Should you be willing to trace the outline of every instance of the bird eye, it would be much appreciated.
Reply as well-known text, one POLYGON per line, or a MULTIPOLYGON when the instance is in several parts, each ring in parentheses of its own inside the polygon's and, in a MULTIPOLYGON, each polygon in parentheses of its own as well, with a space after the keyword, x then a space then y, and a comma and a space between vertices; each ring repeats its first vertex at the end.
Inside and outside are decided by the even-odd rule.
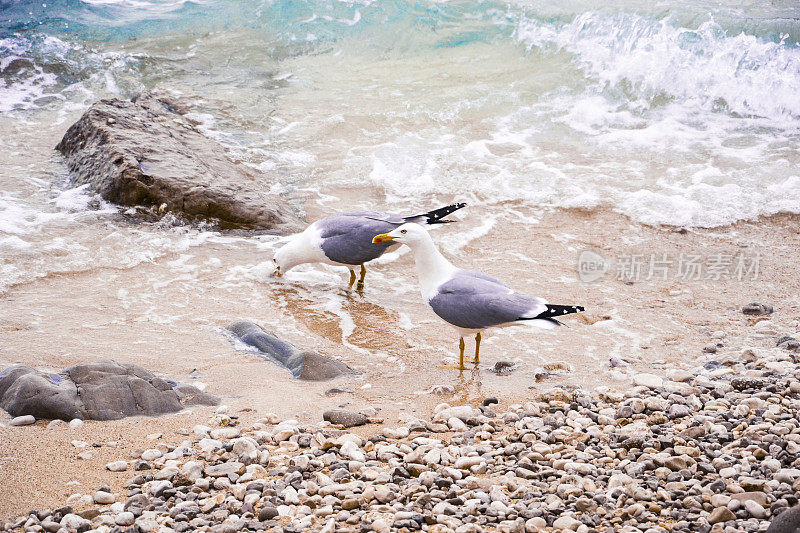
POLYGON ((273 258, 273 262, 276 263, 277 263, 277 259, 275 258, 273 258))
POLYGON ((400 231, 401 234, 405 234, 408 232, 406 231, 408 230, 404 229, 400 231))

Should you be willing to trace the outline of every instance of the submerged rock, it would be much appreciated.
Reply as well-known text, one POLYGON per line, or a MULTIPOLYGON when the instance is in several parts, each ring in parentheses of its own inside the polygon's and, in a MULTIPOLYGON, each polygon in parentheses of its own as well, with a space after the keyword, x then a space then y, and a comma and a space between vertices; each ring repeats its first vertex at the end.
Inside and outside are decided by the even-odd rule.
POLYGON ((180 411, 187 405, 216 405, 220 400, 189 385, 177 385, 159 378, 139 365, 118 363, 108 360, 73 365, 59 374, 48 374, 23 365, 15 365, 0 372, 0 406, 13 416, 31 415, 37 418, 70 420, 77 419, 110 420, 139 415, 153 416, 180 411))
POLYGON ((506 374, 512 372, 518 368, 518 364, 512 361, 497 361, 491 369, 492 372, 499 374, 506 374))
POLYGON ((302 351, 290 344, 272 335, 267 334, 258 325, 242 320, 231 325, 227 328, 238 339, 248 345, 256 348, 266 357, 276 362, 289 370, 296 379, 307 381, 323 381, 332 379, 340 375, 354 372, 346 364, 313 351, 302 351))
POLYGON ((269 188, 230 160, 220 146, 202 134, 183 116, 185 109, 177 97, 164 91, 150 90, 140 94, 132 100, 106 99, 93 104, 79 120, 69 128, 56 148, 63 154, 77 184, 89 184, 106 200, 123 205, 164 206, 169 210, 192 217, 216 220, 224 229, 247 228, 272 230, 278 233, 290 233, 300 229, 300 220, 284 202, 266 193, 269 188))

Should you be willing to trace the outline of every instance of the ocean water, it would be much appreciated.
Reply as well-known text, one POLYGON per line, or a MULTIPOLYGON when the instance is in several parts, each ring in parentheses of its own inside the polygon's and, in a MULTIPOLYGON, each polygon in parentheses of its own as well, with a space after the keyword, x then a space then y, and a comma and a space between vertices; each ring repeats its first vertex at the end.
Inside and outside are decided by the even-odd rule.
MULTIPOLYGON (((125 210, 102 202, 87 189, 73 190, 53 144, 96 98, 129 97, 148 87, 161 86, 184 93, 201 131, 224 144, 233 158, 275 177, 274 191, 285 194, 300 210, 313 203, 328 211, 348 206, 417 209, 437 202, 462 201, 500 213, 518 206, 615 210, 642 224, 712 227, 769 214, 800 212, 800 8, 796 2, 623 1, 610 6, 595 2, 395 1, 111 0, 0 1, 0 258, 0 292, 17 283, 54 273, 155 260, 185 238, 185 230, 131 229, 117 216, 125 210), (100 228, 104 246, 88 227, 100 228)), ((493 226, 490 217, 469 229, 477 239, 493 226)))

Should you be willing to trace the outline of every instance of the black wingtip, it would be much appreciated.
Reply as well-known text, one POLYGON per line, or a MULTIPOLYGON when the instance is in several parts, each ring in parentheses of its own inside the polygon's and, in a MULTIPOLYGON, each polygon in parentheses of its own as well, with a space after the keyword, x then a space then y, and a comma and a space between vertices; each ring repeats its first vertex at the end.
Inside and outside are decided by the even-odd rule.
POLYGON ((585 308, 582 306, 546 304, 546 310, 531 319, 549 319, 554 320, 554 317, 575 313, 584 312, 585 308))
POLYGON ((428 225, 455 222, 452 220, 446 220, 445 217, 458 210, 464 208, 467 204, 462 202, 446 206, 424 213, 416 215, 404 217, 406 221, 415 221, 415 219, 420 219, 425 218, 424 223, 428 225))

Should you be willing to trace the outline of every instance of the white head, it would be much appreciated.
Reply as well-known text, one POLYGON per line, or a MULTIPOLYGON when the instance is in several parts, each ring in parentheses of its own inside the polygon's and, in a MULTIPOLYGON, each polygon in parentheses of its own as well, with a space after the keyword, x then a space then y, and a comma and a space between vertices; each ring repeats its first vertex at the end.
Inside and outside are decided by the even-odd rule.
POLYGON ((391 241, 395 243, 405 244, 412 248, 420 244, 433 242, 428 233, 421 225, 414 223, 405 223, 392 231, 387 233, 376 235, 373 239, 372 243, 379 243, 391 241))
POLYGON ((308 247, 300 238, 295 237, 274 253, 273 262, 276 268, 275 274, 280 277, 294 267, 307 262, 312 262, 308 257, 307 249, 308 247))

